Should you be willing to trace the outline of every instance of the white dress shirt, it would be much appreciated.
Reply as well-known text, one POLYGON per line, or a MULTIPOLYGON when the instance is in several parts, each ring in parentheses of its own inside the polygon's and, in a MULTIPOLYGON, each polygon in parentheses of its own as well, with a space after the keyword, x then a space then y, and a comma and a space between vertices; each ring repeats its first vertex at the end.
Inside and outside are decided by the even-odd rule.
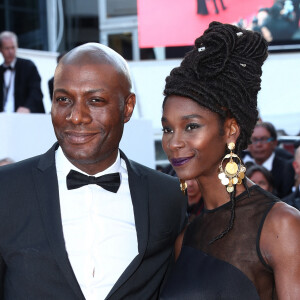
MULTIPOLYGON (((270 156, 262 165, 264 167, 269 171, 271 172, 273 167, 273 162, 275 157, 275 153, 273 151, 272 154, 270 156)), ((243 161, 244 163, 251 162, 255 163, 255 161, 251 156, 247 155, 243 158, 243 161)))
POLYGON ((121 184, 117 193, 110 192, 95 184, 90 184, 74 190, 68 190, 66 184, 66 177, 70 170, 72 169, 87 175, 69 162, 60 147, 56 152, 56 163, 58 179, 60 202, 62 223, 66 249, 72 267, 78 282, 84 295, 87 300, 96 300, 104 299, 120 276, 138 253, 138 246, 133 207, 128 182, 128 175, 126 165, 124 160, 120 158, 120 152, 114 164, 104 171, 94 176, 100 176, 109 173, 120 172, 121 184))
POLYGON ((269 171, 271 172, 273 167, 273 162, 275 157, 275 153, 273 151, 272 154, 270 156, 262 165, 264 167, 269 171))
MULTIPOLYGON (((5 112, 12 112, 12 114, 15 110, 15 101, 14 97, 15 83, 15 70, 9 70, 9 69, 4 72, 4 89, 7 89, 7 95, 5 100, 4 98, 4 102, 6 99, 3 110, 5 112)), ((15 67, 16 59, 9 65, 14 68, 15 67)), ((5 63, 4 66, 6 66, 5 63)))

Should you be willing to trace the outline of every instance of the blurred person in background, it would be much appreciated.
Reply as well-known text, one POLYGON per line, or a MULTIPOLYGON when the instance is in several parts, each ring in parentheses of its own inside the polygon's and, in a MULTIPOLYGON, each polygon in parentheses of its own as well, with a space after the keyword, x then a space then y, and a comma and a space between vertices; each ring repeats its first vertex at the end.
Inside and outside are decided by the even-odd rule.
POLYGON ((37 113, 44 113, 43 96, 41 89, 41 78, 35 65, 31 60, 16 57, 16 55, 18 44, 17 36, 13 32, 5 31, 0 34, 0 51, 4 59, 4 63, 0 67, 0 112, 37 113))
POLYGON ((281 198, 291 193, 291 190, 294 183, 294 171, 291 165, 292 164, 291 160, 286 159, 283 157, 282 150, 276 152, 278 142, 277 141, 277 134, 275 128, 272 123, 266 122, 258 122, 255 127, 251 137, 251 143, 248 148, 250 153, 251 157, 247 157, 247 160, 251 160, 257 164, 263 166, 271 172, 274 182, 274 187, 278 193, 278 197, 281 198))
MULTIPOLYGON (((50 99, 52 102, 53 93, 54 77, 53 75, 48 81, 48 86, 50 99)), ((64 52, 60 53, 57 57, 57 65, 61 59, 66 53, 67 52, 64 52)))
POLYGON ((263 26, 261 28, 261 32, 266 40, 269 42, 276 41, 287 40, 291 39, 296 31, 296 27, 293 18, 291 19, 292 13, 286 8, 278 1, 276 1, 273 6, 269 10, 268 16, 264 22, 263 26))
POLYGON ((288 204, 300 210, 300 146, 298 146, 297 150, 296 148, 294 159, 293 164, 292 164, 295 171, 295 179, 294 192, 289 195, 283 198, 283 202, 284 201, 288 204))
POLYGON ((0 160, 0 166, 8 165, 9 164, 14 163, 14 162, 11 158, 7 157, 0 160))
POLYGON ((194 218, 200 214, 202 210, 204 205, 203 200, 201 193, 200 188, 196 180, 197 179, 186 180, 187 188, 188 204, 187 211, 190 223, 194 218))
POLYGON ((270 192, 276 195, 276 192, 274 188, 272 175, 264 166, 254 164, 248 168, 246 172, 246 176, 252 181, 256 184, 258 185, 265 190, 270 192))

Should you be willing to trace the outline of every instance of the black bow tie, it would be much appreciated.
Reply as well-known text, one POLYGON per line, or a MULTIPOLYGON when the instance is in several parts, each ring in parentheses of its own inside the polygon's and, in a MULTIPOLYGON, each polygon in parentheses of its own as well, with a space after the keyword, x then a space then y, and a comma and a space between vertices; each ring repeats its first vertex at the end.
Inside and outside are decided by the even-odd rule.
POLYGON ((13 67, 9 65, 10 66, 3 66, 4 72, 7 70, 13 70, 13 67))
POLYGON ((112 192, 116 193, 118 191, 120 184, 120 174, 118 173, 112 173, 97 177, 93 176, 88 176, 74 170, 71 170, 67 176, 67 186, 68 190, 73 189, 74 189, 90 184, 96 184, 109 191, 112 192))

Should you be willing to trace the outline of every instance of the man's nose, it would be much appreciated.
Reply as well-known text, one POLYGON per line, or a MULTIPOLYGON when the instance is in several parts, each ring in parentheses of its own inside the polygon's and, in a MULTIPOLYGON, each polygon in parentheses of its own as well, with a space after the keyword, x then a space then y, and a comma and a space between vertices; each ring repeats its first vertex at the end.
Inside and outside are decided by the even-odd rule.
POLYGON ((90 110, 82 104, 74 104, 69 115, 66 118, 67 121, 71 121, 72 123, 77 125, 82 124, 86 124, 90 123, 92 119, 90 114, 90 110))

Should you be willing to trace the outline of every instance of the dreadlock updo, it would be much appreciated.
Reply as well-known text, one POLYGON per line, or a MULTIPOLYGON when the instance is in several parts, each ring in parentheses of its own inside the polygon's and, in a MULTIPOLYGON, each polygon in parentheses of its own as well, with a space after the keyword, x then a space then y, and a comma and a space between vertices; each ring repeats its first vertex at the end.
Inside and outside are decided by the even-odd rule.
POLYGON ((259 33, 241 29, 232 25, 216 22, 212 22, 202 36, 195 40, 194 49, 187 54, 179 67, 173 69, 170 74, 166 79, 166 84, 164 92, 165 97, 163 107, 168 96, 173 95, 187 97, 197 102, 202 106, 207 108, 212 111, 219 114, 223 121, 228 116, 234 117, 237 121, 241 129, 240 135, 236 144, 236 149, 237 153, 246 148, 250 141, 251 134, 256 123, 258 115, 257 106, 257 94, 261 87, 262 66, 268 55, 267 48, 267 43, 259 33))

